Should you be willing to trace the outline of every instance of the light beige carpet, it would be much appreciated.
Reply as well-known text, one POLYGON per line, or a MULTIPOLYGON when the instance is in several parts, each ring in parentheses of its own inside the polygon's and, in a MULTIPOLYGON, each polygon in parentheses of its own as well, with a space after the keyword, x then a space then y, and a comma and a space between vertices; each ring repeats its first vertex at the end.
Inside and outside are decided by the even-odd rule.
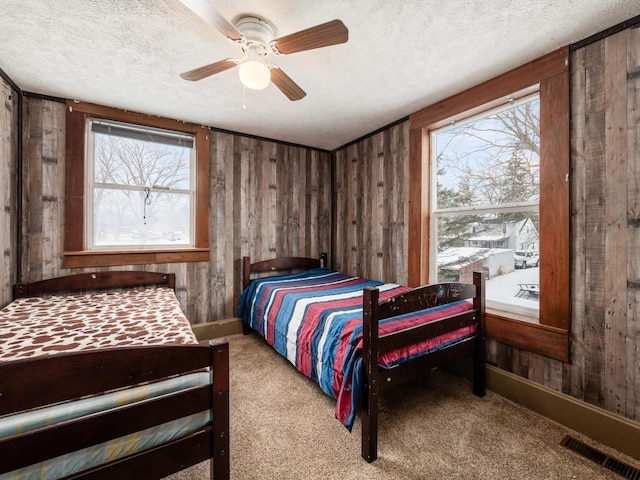
MULTIPOLYGON (((423 380, 403 385, 381 397, 379 459, 368 465, 360 456, 360 425, 358 419, 351 434, 334 417, 334 401, 253 333, 249 336, 235 335, 230 337, 231 475, 233 479, 368 479, 618 479, 622 477, 558 444, 567 433, 636 467, 639 463, 539 415, 521 407, 489 391, 484 399, 473 396, 469 381, 439 370, 429 373, 423 380)), ((206 479, 210 471, 206 461, 169 477, 171 480, 206 479)))

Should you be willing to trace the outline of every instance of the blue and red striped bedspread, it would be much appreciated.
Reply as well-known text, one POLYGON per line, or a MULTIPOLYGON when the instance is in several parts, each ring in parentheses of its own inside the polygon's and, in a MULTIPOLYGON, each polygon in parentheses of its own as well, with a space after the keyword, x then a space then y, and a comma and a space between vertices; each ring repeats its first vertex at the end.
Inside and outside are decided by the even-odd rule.
MULTIPOLYGON (((411 289, 399 285, 349 276, 324 268, 294 274, 254 279, 243 292, 239 304, 239 316, 263 337, 278 352, 286 358, 302 373, 319 384, 324 393, 337 400, 335 416, 351 431, 364 381, 361 353, 362 349, 362 305, 363 289, 368 286, 379 288, 381 302, 411 289)), ((378 358, 380 365, 388 369, 401 362, 429 353, 474 334, 476 327, 470 326, 392 351, 378 358)), ((379 326, 380 336, 472 309, 472 304, 466 300, 409 314, 382 320, 379 326)))

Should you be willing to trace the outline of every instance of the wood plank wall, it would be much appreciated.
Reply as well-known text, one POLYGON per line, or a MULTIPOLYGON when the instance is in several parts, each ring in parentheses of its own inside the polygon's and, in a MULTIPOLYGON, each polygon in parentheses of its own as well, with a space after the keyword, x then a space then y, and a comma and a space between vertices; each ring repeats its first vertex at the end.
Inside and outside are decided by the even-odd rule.
POLYGON ((0 268, 0 308, 12 300, 12 285, 16 283, 17 269, 17 202, 16 183, 18 132, 17 128, 18 100, 18 94, 0 76, 0 251, 1 255, 0 268))
POLYGON ((211 176, 210 232, 211 244, 210 290, 212 297, 213 318, 233 317, 239 299, 241 283, 241 259, 248 254, 253 262, 280 256, 315 256, 331 250, 331 238, 329 224, 331 209, 331 156, 328 152, 213 131, 210 168, 211 176))
POLYGON ((25 98, 23 105, 23 127, 22 138, 23 158, 22 213, 20 238, 22 253, 20 260, 22 277, 19 281, 31 281, 48 278, 62 274, 62 264, 64 212, 64 139, 65 105, 56 102, 25 98))
MULTIPOLYGON (((176 273, 177 295, 184 311, 193 324, 234 317, 241 289, 241 257, 248 254, 256 260, 278 255, 316 256, 331 249, 329 222, 331 210, 331 192, 330 188, 331 156, 329 152, 226 133, 212 132, 210 167, 210 241, 211 253, 209 262, 113 267, 102 270, 135 269, 176 273)), ((62 269, 64 206, 65 104, 50 100, 28 97, 24 101, 23 140, 24 158, 22 256, 22 281, 34 281, 49 277, 83 271, 62 269)))
POLYGON ((572 54, 572 239, 572 310, 573 364, 564 374, 570 375, 570 391, 573 396, 631 419, 640 420, 640 271, 640 28, 635 26, 577 50, 572 54))
POLYGON ((407 284, 407 261, 408 186, 409 122, 405 121, 335 152, 334 175, 334 199, 335 207, 332 267, 349 274, 403 284, 407 284))

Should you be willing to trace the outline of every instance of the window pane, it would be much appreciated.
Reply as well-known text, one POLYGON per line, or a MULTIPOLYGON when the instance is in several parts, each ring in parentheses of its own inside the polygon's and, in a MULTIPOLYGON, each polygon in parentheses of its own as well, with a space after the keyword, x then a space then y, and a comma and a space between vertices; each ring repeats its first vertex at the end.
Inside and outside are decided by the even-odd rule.
POLYGON ((191 193, 173 193, 150 191, 147 195, 146 191, 103 188, 94 188, 93 245, 98 248, 123 245, 152 247, 162 245, 186 247, 193 246, 191 220, 191 193))
POLYGON ((191 189, 191 180, 190 175, 192 148, 181 146, 177 146, 99 133, 94 133, 95 145, 95 159, 94 178, 96 183, 131 186, 144 186, 168 189, 191 189))
POLYGON ((505 204, 539 202, 539 97, 505 107, 479 117, 432 132, 432 144, 437 186, 437 209, 466 206, 492 206, 505 204))
POLYGON ((537 318, 539 307, 539 236, 538 232, 539 218, 537 212, 512 212, 480 215, 442 216, 437 221, 438 234, 437 255, 437 281, 455 281, 472 282, 473 271, 484 271, 486 276, 486 296, 488 308, 520 313, 524 316, 537 318))
POLYGON ((539 308, 539 219, 538 212, 540 192, 539 157, 539 97, 536 95, 431 132, 433 175, 432 180, 435 210, 432 215, 435 234, 433 249, 436 255, 434 271, 437 281, 472 281, 472 272, 485 271, 487 308, 520 318, 537 321, 539 308))

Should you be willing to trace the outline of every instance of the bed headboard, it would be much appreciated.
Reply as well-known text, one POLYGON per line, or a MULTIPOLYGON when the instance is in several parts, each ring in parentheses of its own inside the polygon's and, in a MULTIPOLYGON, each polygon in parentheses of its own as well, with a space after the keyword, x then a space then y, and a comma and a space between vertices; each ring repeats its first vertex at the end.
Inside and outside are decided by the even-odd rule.
POLYGON ((250 282, 250 275, 253 273, 268 272, 274 272, 285 270, 305 270, 324 267, 327 267, 327 261, 328 257, 327 253, 321 253, 320 258, 294 257, 282 257, 250 263, 250 257, 247 256, 243 257, 243 288, 246 288, 250 282))
POLYGON ((74 274, 35 282, 18 284, 14 286, 14 298, 20 298, 67 291, 96 290, 114 288, 129 288, 148 285, 166 286, 175 290, 175 274, 140 271, 107 271, 105 272, 97 272, 74 274))

